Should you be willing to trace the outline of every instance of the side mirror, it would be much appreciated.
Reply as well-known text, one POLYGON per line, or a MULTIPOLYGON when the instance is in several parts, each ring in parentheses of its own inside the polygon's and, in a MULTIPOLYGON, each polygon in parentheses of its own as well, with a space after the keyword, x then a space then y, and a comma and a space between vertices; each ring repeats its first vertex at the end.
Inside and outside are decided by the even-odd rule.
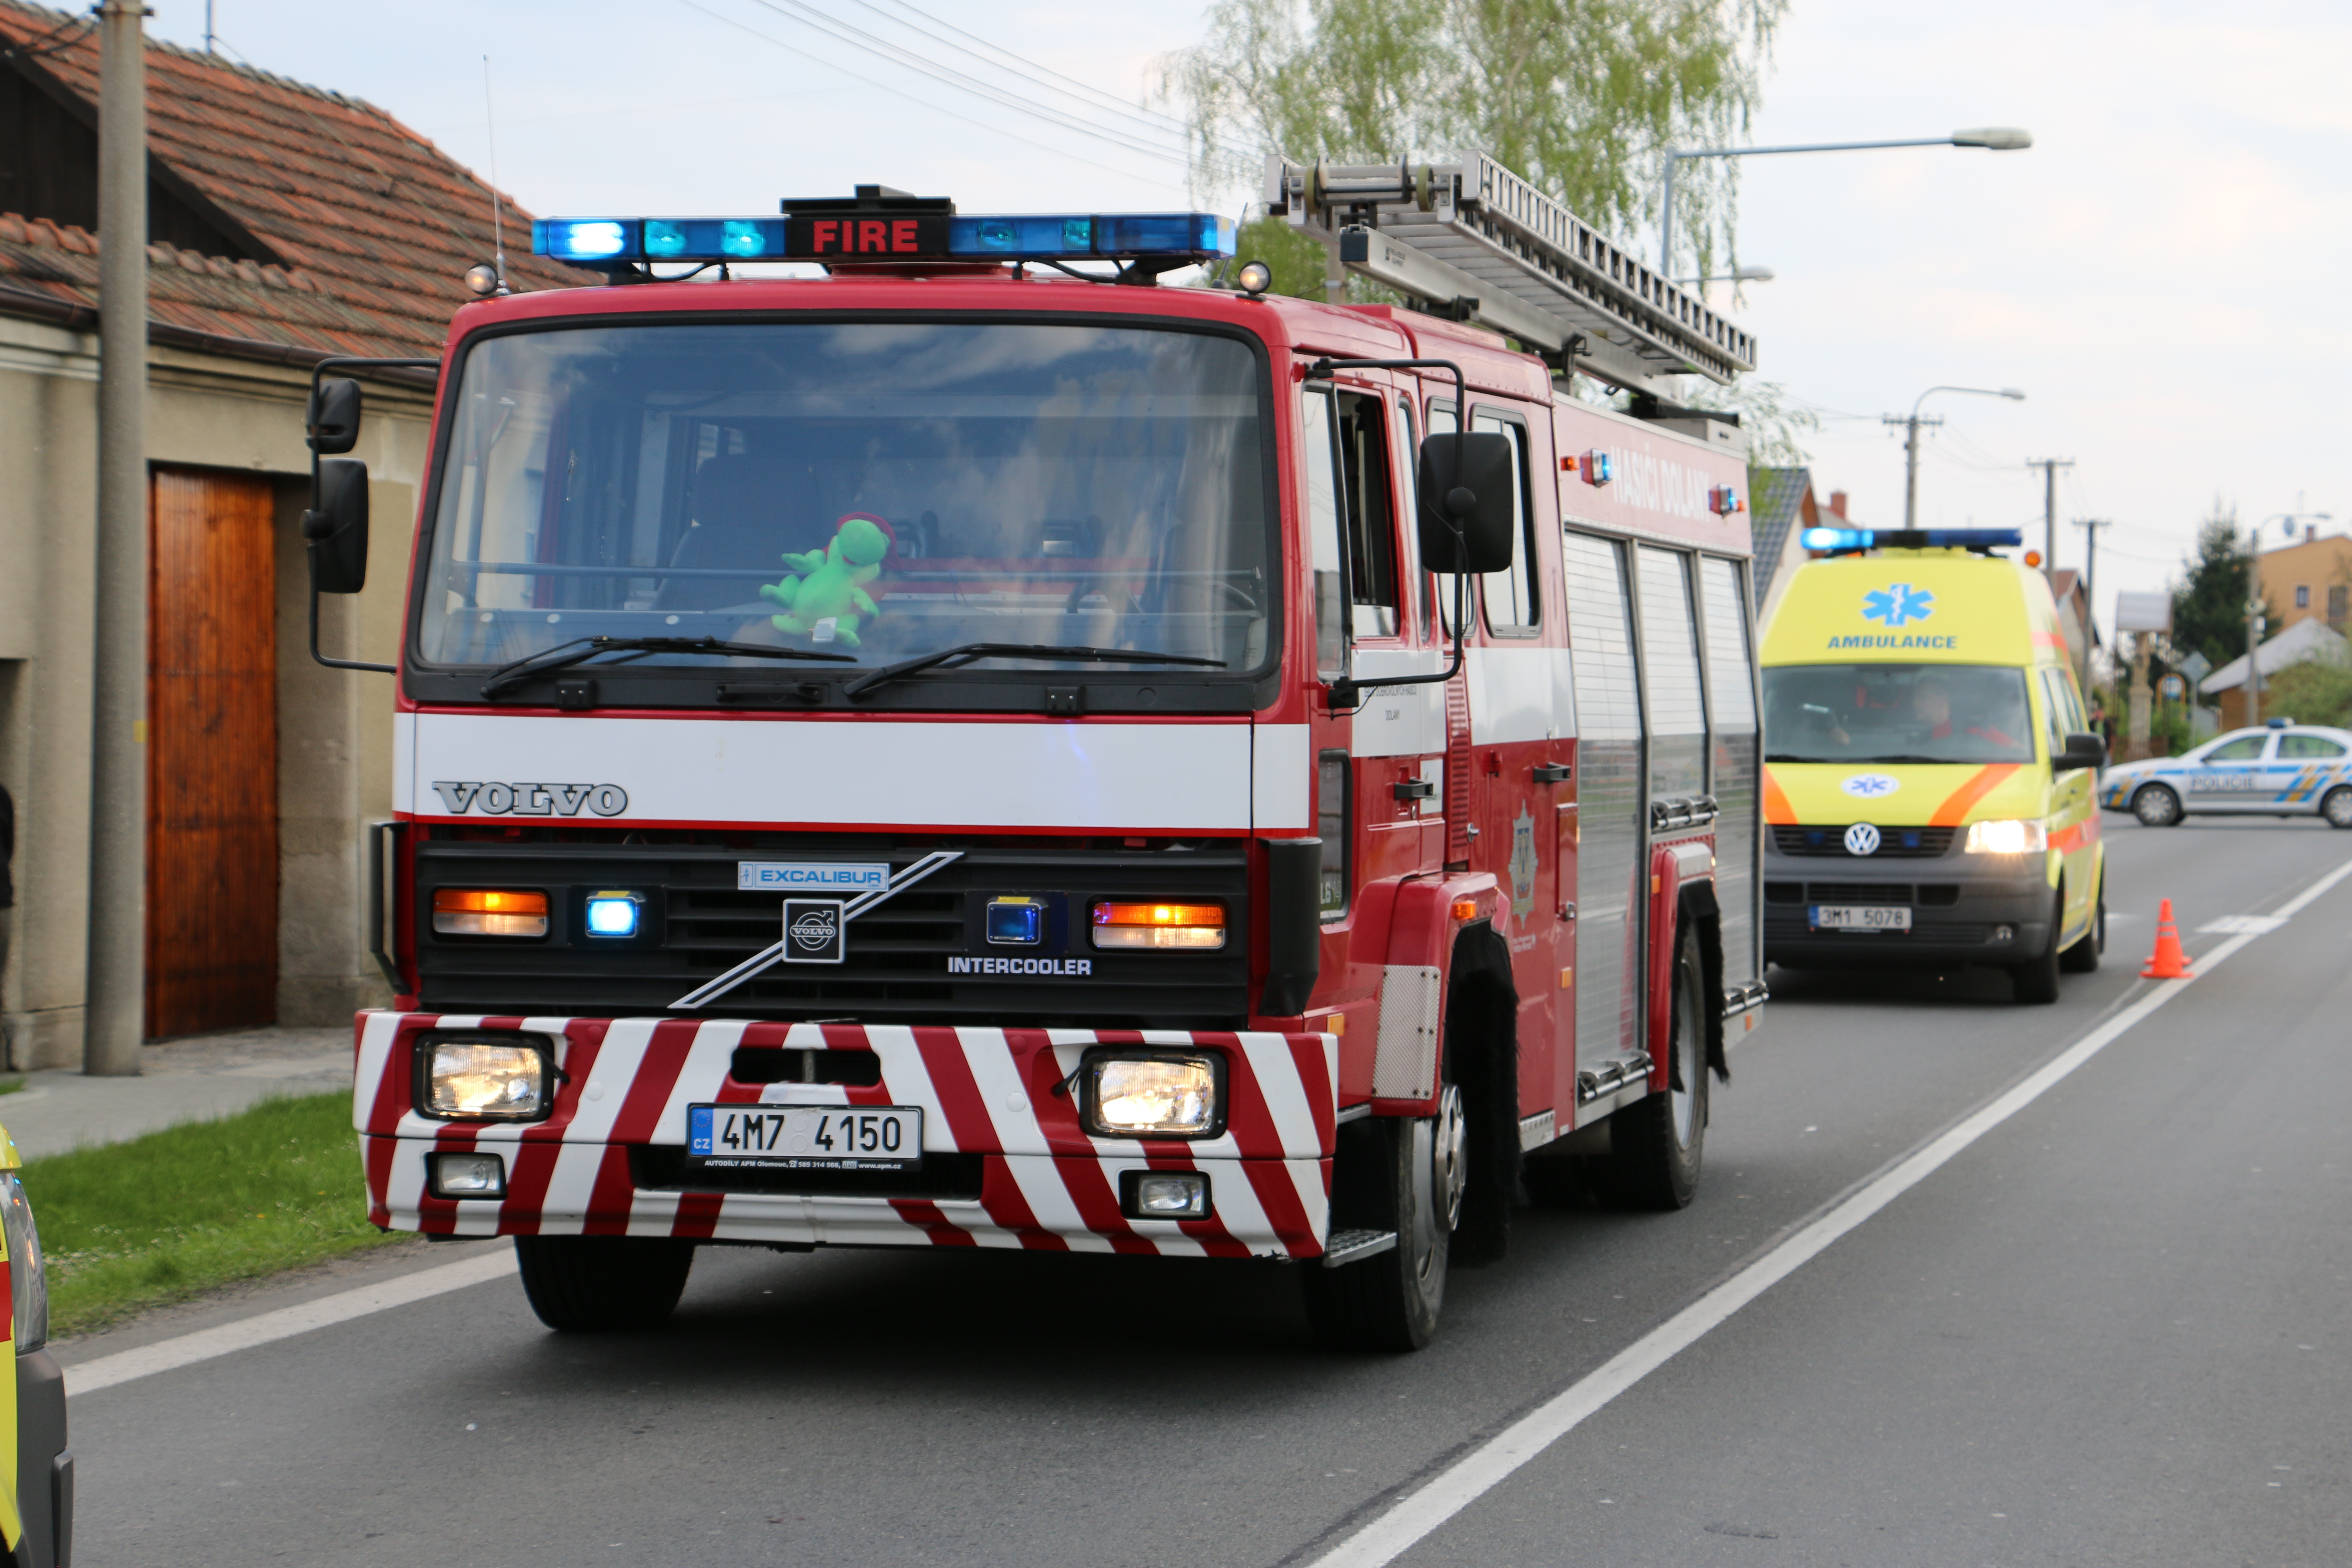
POLYGON ((312 452, 321 455, 338 455, 350 452, 357 443, 362 410, 362 388, 357 381, 346 378, 324 379, 313 389, 306 416, 306 439, 312 452))
POLYGON ((2063 749, 2053 762, 2053 772, 2065 772, 2087 769, 2094 770, 2103 768, 2107 759, 2106 746, 2103 737, 2096 732, 2068 732, 2063 749))
POLYGON ((364 461, 328 458, 317 463, 318 476, 313 508, 305 513, 301 529, 308 544, 312 593, 355 594, 362 590, 366 578, 369 523, 368 475, 364 461))
POLYGON ((1421 447, 1418 538, 1423 565, 1433 572, 1482 574, 1508 569, 1514 557, 1513 529, 1517 482, 1513 447, 1507 436, 1490 433, 1436 433, 1426 437, 1421 447))

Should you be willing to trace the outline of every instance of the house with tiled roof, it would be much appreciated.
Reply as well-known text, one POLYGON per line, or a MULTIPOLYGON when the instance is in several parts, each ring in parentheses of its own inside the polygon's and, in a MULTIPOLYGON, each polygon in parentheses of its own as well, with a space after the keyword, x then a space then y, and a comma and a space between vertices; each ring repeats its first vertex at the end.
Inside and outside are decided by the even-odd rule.
POLYGON ((1815 496, 1810 467, 1759 468, 1755 479, 1752 580, 1759 626, 1769 624, 1796 568, 1810 557, 1801 542, 1804 529, 1819 526, 1849 526, 1846 491, 1832 491, 1825 501, 1815 496))
MULTIPOLYGON (((435 357, 466 290, 465 269, 493 258, 493 192, 472 173, 373 104, 153 40, 146 47, 149 189, 148 456, 150 459, 148 1033, 157 1037, 272 1022, 336 1024, 384 994, 366 942, 367 824, 389 815, 391 682, 313 666, 299 517, 308 493, 302 414, 311 367, 328 356, 435 357)), ((80 1060, 89 826, 99 293, 98 40, 89 16, 0 0, 0 775, 17 808, 15 935, 0 972, 0 1016, 13 1068, 80 1060)), ((323 605, 319 640, 329 654, 388 661, 397 642, 406 543, 425 467, 431 377, 383 374, 371 381, 362 444, 376 527, 369 591, 323 605)), ((587 278, 530 256, 529 217, 499 196, 508 277, 518 289, 571 286, 587 278)))

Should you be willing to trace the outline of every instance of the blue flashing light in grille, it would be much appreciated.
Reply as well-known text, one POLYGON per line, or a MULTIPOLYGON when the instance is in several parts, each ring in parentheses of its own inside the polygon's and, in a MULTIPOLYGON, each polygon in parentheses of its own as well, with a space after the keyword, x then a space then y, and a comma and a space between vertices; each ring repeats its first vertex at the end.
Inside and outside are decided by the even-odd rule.
POLYGON ((1008 897, 992 900, 985 908, 985 937, 991 944, 1034 946, 1041 942, 1044 932, 1044 906, 1039 900, 1028 898, 1008 897))
POLYGON ((628 892, 601 892, 589 897, 585 904, 585 921, 588 932, 592 937, 624 938, 636 936, 639 927, 641 901, 636 894, 628 892))

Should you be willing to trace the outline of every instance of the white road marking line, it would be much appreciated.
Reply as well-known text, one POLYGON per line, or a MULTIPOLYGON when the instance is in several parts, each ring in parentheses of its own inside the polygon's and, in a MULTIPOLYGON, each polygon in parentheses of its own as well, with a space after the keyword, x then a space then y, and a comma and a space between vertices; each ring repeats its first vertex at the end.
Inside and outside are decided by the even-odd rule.
POLYGON ((512 1248, 502 1247, 491 1254, 436 1267, 99 1358, 66 1369, 66 1383, 69 1395, 81 1395, 159 1373, 170 1371, 512 1275, 518 1267, 512 1248))
POLYGON ((2281 917, 2241 914, 2226 916, 2209 921, 2196 928, 2197 934, 2216 934, 2230 935, 2240 934, 2261 935, 2275 929, 2285 922, 2281 917))
MULTIPOLYGON (((2196 977, 2163 982, 1988 1105, 1906 1158, 1734 1276, 1412 1493, 1314 1563, 1311 1568, 1383 1568, 1647 1375, 1715 1329, 2061 1081, 2263 933, 2235 934, 2199 958, 2196 977)), ((2275 912, 2281 925, 2352 874, 2347 861, 2275 912)))

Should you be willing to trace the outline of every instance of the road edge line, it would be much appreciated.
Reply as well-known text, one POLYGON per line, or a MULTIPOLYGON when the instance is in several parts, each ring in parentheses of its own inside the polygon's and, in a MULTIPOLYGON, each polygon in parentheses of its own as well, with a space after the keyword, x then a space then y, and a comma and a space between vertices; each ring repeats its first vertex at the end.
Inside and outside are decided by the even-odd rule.
POLYGON ((100 1357, 64 1369, 68 1397, 78 1396, 496 1279, 516 1273, 517 1262, 511 1247, 501 1247, 489 1255, 460 1260, 100 1357))
MULTIPOLYGON (((1459 1459, 1311 1563, 1311 1568, 1383 1568, 1637 1384, 2052 1089, 2238 952, 2271 932, 2234 935, 2196 959, 2196 974, 2163 982, 1980 1108, 1890 1167, 1584 1376, 1459 1459)), ((2287 921, 2352 874, 2350 860, 2315 881, 2276 912, 2287 921)))

